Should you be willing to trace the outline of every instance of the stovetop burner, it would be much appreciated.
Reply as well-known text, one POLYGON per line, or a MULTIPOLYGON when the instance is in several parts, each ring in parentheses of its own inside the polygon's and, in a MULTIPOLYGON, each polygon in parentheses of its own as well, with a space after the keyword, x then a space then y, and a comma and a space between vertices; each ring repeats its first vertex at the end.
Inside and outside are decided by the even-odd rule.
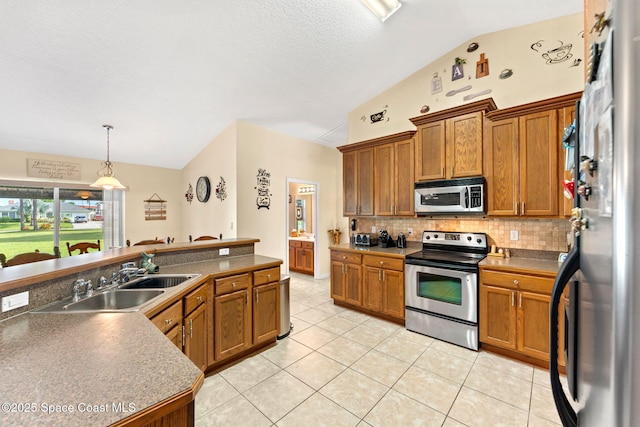
POLYGON ((480 233, 443 232, 423 231, 423 251, 412 254, 406 256, 406 263, 425 263, 448 264, 454 266, 476 267, 479 262, 486 257, 488 250, 486 234, 480 233))

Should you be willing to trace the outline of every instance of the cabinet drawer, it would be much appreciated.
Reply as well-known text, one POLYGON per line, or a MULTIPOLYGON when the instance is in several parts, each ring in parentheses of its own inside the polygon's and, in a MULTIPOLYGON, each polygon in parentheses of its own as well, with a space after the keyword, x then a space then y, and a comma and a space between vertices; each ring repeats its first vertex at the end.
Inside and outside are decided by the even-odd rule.
POLYGON ((300 246, 304 249, 314 249, 314 243, 312 242, 299 242, 303 245, 300 246))
POLYGON ((290 247, 302 247, 302 243, 304 242, 294 240, 290 240, 289 243, 290 247))
POLYGON ((331 258, 333 261, 337 261, 352 264, 361 264, 361 255, 353 253, 345 252, 340 252, 332 251, 331 258))
POLYGON ((512 289, 532 291, 546 294, 550 294, 552 290, 554 279, 547 277, 541 277, 521 274, 505 273, 493 271, 481 270, 480 275, 480 279, 483 284, 492 285, 497 285, 503 287, 512 289))
POLYGON ((367 255, 363 255, 363 264, 366 266, 387 269, 400 271, 404 271, 404 260, 400 259, 386 257, 367 255))
POLYGON ((151 321, 157 327, 164 333, 166 333, 177 325, 181 324, 182 320, 182 315, 183 305, 182 300, 180 300, 152 318, 151 321))
POLYGON ((207 294, 207 285, 202 285, 184 297, 184 311, 185 315, 189 314, 198 307, 202 303, 206 302, 207 294))
POLYGON ((245 274, 236 275, 223 278, 215 280, 215 291, 216 295, 223 294, 247 288, 249 284, 249 277, 248 273, 243 273, 245 274))
POLYGON ((264 284, 276 281, 279 281, 280 277, 280 267, 275 267, 273 268, 256 271, 253 274, 253 282, 254 286, 258 286, 264 284))

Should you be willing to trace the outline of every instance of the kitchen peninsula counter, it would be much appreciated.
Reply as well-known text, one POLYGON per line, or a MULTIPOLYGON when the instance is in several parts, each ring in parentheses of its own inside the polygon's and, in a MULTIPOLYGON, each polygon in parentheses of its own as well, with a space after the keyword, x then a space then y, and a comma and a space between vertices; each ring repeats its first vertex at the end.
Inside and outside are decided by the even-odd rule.
MULTIPOLYGON (((0 393, 3 397, 0 425, 9 426, 45 424, 70 426, 145 425, 159 418, 179 412, 179 419, 193 418, 195 395, 202 385, 205 375, 148 319, 178 298, 182 298, 207 279, 280 266, 281 260, 251 253, 161 266, 162 274, 194 274, 199 275, 179 285, 166 289, 165 293, 141 306, 139 311, 128 313, 23 313, 0 322, 0 393)), ((255 239, 236 239, 212 244, 159 245, 115 250, 115 254, 107 252, 100 257, 86 257, 101 265, 110 265, 126 253, 128 259, 142 252, 165 253, 177 260, 188 259, 188 250, 231 246, 235 243, 252 247, 255 239)), ((79 274, 89 274, 93 265, 89 263, 82 268, 77 262, 79 256, 53 261, 60 264, 69 259, 66 268, 77 269, 79 274)), ((35 275, 29 282, 37 283, 39 276, 35 275)), ((40 266, 33 265, 31 271, 40 271, 40 266)))

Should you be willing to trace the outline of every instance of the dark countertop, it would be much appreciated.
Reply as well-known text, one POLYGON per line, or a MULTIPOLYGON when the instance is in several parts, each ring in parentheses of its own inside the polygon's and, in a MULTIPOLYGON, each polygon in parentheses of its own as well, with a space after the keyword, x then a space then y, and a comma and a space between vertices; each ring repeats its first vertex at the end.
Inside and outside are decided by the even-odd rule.
POLYGON ((39 314, 27 313, 0 323, 0 394, 3 398, 0 425, 5 426, 45 425, 84 426, 103 426, 111 424, 192 388, 196 394, 203 380, 203 373, 141 313, 63 314, 39 314), (6 403, 17 405, 14 412, 6 410, 6 403), (63 412, 63 407, 54 405, 66 405, 71 412, 63 412), (95 409, 103 412, 88 412, 86 408, 95 409))
POLYGON ((0 322, 0 394, 5 402, 30 405, 36 412, 25 412, 23 406, 16 407, 21 412, 0 412, 0 426, 33 425, 37 424, 75 426, 107 425, 113 423, 191 389, 194 395, 202 385, 203 373, 149 321, 148 317, 160 311, 172 301, 185 295, 209 277, 237 274, 259 268, 279 267, 282 260, 253 254, 163 267, 162 274, 192 273, 201 275, 173 288, 142 306, 139 312, 125 313, 25 313, 0 322), (48 405, 67 405, 73 412, 62 412, 62 407, 54 408, 50 415, 43 411, 48 405), (119 411, 113 405, 123 404, 130 412, 119 411), (88 406, 103 412, 81 412, 88 406))
POLYGON ((363 254, 378 255, 388 256, 401 258, 405 258, 407 255, 422 251, 422 243, 418 242, 408 242, 408 248, 402 248, 392 247, 386 248, 379 246, 356 246, 352 244, 344 243, 337 245, 333 245, 328 248, 331 250, 345 251, 363 254))

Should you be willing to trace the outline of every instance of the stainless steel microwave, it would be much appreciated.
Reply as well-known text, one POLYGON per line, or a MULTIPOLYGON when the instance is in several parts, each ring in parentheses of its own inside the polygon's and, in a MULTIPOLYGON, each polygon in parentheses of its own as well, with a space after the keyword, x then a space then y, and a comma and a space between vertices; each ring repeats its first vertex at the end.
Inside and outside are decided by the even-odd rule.
POLYGON ((485 190, 486 186, 484 177, 469 178, 423 182, 419 182, 415 184, 415 210, 416 214, 448 214, 471 213, 485 213, 485 190))

